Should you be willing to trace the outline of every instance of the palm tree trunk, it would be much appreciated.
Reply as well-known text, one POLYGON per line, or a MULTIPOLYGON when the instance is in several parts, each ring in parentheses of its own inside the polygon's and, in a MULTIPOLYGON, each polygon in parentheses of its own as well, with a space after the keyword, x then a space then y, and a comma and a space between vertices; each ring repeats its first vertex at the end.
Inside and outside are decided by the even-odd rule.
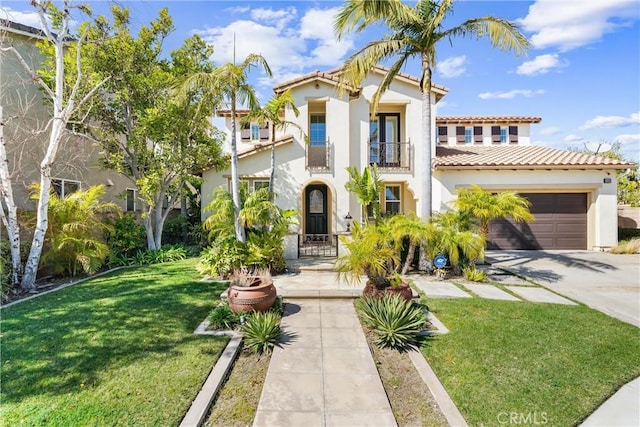
POLYGON ((417 245, 412 241, 409 245, 407 257, 403 266, 401 273, 403 275, 407 274, 412 263, 413 262, 415 250, 417 245))
MULTIPOLYGON (((421 162, 423 166, 421 202, 422 202, 422 216, 427 223, 431 221, 432 209, 432 142, 431 137, 432 133, 431 106, 431 69, 427 57, 423 55, 422 64, 422 123, 423 142, 422 151, 421 162)), ((426 271, 431 268, 430 263, 426 256, 426 243, 424 239, 420 246, 420 251, 419 270, 426 271)))
POLYGON ((232 196, 234 207, 234 222, 236 238, 239 241, 243 243, 246 241, 245 233, 240 221, 240 197, 239 186, 238 163, 236 136, 236 99, 234 94, 231 98, 232 121, 231 126, 231 164, 232 186, 232 196))
POLYGON ((275 169, 276 165, 275 154, 275 126, 272 125, 271 149, 271 167, 269 184, 269 188, 270 200, 273 201, 274 199, 274 189, 275 169))

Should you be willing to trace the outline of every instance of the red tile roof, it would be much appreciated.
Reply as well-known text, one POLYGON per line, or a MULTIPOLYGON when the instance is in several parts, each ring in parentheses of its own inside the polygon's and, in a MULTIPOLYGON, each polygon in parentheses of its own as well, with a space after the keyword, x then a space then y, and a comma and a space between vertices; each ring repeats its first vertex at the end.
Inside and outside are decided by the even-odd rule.
POLYGON ((605 157, 538 146, 508 146, 440 146, 436 148, 436 157, 433 162, 434 169, 441 170, 456 169, 624 169, 635 166, 633 163, 611 159, 605 157))
POLYGON ((540 117, 518 116, 440 116, 436 118, 436 125, 455 124, 474 124, 487 123, 498 124, 521 123, 538 123, 542 120, 540 117))
MULTIPOLYGON (((222 109, 216 111, 216 115, 219 117, 231 117, 231 110, 229 109, 222 109)), ((242 117, 247 115, 251 110, 247 109, 236 109, 236 116, 238 117, 242 117)))
MULTIPOLYGON (((265 143, 257 143, 252 147, 248 149, 238 152, 238 158, 243 158, 257 153, 266 149, 270 149, 271 145, 272 145, 270 141, 265 143)), ((275 143, 274 141, 276 147, 285 144, 289 143, 294 141, 293 135, 287 134, 276 138, 275 143)))

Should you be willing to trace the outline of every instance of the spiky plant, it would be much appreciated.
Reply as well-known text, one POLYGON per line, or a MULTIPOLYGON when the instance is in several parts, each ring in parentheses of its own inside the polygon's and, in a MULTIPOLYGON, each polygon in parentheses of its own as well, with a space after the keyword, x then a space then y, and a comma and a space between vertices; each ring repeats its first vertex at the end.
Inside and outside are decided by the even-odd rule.
POLYGON ((280 322, 281 318, 279 314, 273 311, 255 312, 248 316, 242 328, 244 339, 244 344, 249 350, 259 354, 270 351, 275 347, 281 335, 280 322))
POLYGON ((385 295, 381 297, 369 296, 363 296, 356 301, 356 309, 362 321, 375 335, 374 343, 380 347, 389 347, 402 350, 416 343, 418 339, 418 335, 427 325, 426 315, 421 307, 410 302, 397 295, 385 295))

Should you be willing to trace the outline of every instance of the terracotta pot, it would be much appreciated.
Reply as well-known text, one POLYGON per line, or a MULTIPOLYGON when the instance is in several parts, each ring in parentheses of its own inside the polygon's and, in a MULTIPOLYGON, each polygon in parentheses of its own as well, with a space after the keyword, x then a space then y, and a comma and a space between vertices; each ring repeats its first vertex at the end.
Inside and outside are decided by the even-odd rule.
POLYGON ((363 291, 363 295, 381 296, 385 294, 395 295, 399 295, 407 301, 411 301, 413 297, 412 290, 408 283, 403 283, 400 285, 395 286, 391 286, 381 289, 378 288, 370 282, 368 280, 363 291))
POLYGON ((272 281, 254 286, 243 287, 231 285, 228 290, 228 303, 233 312, 245 312, 256 311, 263 312, 268 310, 274 305, 276 298, 276 289, 272 281))

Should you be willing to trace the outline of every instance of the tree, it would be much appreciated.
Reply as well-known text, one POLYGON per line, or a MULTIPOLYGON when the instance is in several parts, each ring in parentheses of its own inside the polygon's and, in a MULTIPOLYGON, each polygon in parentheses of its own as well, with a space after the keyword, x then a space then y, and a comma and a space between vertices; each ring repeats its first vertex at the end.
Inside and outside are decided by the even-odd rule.
POLYGON ((374 219, 377 222, 380 218, 380 193, 382 189, 382 182, 378 174, 376 164, 365 167, 361 174, 355 166, 350 166, 346 168, 350 177, 349 181, 345 185, 345 189, 350 192, 356 195, 358 202, 362 205, 365 217, 364 222, 368 224, 369 210, 369 206, 371 206, 374 219))
POLYGON ((471 189, 458 189, 457 192, 458 197, 453 202, 456 208, 463 213, 467 213, 478 221, 478 232, 486 239, 489 233, 489 224, 492 220, 506 217, 510 217, 517 221, 531 222, 536 218, 529 212, 530 202, 525 198, 514 192, 506 192, 492 193, 487 191, 476 185, 472 185, 471 189))
POLYGON ((240 196, 238 168, 237 139, 236 133, 237 105, 246 105, 252 110, 259 109, 259 102, 253 87, 248 82, 248 73, 252 67, 261 67, 270 78, 272 74, 267 62, 263 56, 255 54, 249 54, 239 66, 233 62, 226 63, 210 72, 197 72, 188 77, 182 87, 182 91, 205 89, 211 93, 217 94, 222 100, 228 104, 231 111, 231 162, 232 196, 234 207, 234 223, 236 239, 242 242, 246 242, 246 236, 240 220, 240 196))
POLYGON ((388 222, 397 245, 400 249, 405 238, 408 240, 409 244, 407 255, 401 271, 403 275, 407 273, 413 261, 416 248, 426 238, 428 242, 430 237, 434 232, 433 225, 425 222, 414 213, 412 212, 407 215, 402 214, 393 216, 388 222))
POLYGON ((84 13, 90 13, 90 9, 85 5, 72 5, 70 0, 64 0, 60 10, 52 2, 41 0, 32 0, 31 3, 38 15, 45 40, 41 43, 44 54, 50 53, 49 59, 40 70, 34 70, 14 47, 3 45, 0 49, 4 52, 12 52, 25 70, 41 88, 51 112, 51 118, 47 127, 49 136, 45 154, 40 164, 40 191, 36 211, 36 223, 30 251, 26 262, 21 284, 24 289, 31 290, 35 288, 35 281, 48 225, 48 210, 51 186, 51 167, 56 161, 57 152, 71 116, 87 102, 107 79, 97 81, 86 75, 82 60, 82 49, 87 40, 86 26, 80 25, 79 37, 73 37, 70 28, 72 18, 71 13, 75 8, 84 13), (65 81, 65 74, 70 67, 73 78, 69 81, 65 81))
MULTIPOLYGON (((635 168, 631 168, 624 170, 618 170, 616 174, 617 182, 617 198, 618 204, 629 205, 633 207, 640 207, 640 165, 636 164, 635 168)), ((610 144, 605 141, 601 141, 595 153, 585 147, 569 147, 569 151, 577 152, 592 155, 597 155, 617 160, 632 162, 622 154, 622 143, 618 141, 610 144), (606 146, 608 150, 601 152, 600 150, 606 146)))
POLYGON ((289 88, 287 90, 271 98, 264 107, 252 110, 240 123, 245 124, 255 122, 262 126, 268 125, 271 122, 271 169, 269 185, 269 190, 271 194, 271 198, 273 201, 274 194, 273 190, 274 186, 276 161, 275 158, 275 137, 277 128, 282 130, 290 126, 297 128, 303 134, 302 128, 296 123, 284 119, 284 110, 287 108, 291 109, 296 117, 300 114, 295 104, 289 88))
POLYGON ((103 165, 129 177, 135 182, 144 206, 143 219, 147 237, 147 247, 152 250, 160 250, 164 223, 175 204, 187 192, 187 183, 197 184, 196 172, 206 167, 218 168, 224 165, 221 147, 223 135, 211 126, 210 119, 216 101, 210 93, 195 88, 184 92, 180 97, 174 96, 174 87, 192 73, 211 72, 213 68, 209 59, 214 50, 197 36, 187 39, 180 48, 172 52, 168 60, 161 59, 163 39, 174 29, 166 8, 161 10, 157 19, 140 29, 136 38, 129 31, 129 10, 112 7, 113 25, 109 25, 105 17, 98 17, 91 28, 93 36, 105 41, 88 52, 88 63, 97 74, 113 76, 105 87, 105 93, 96 99, 87 113, 96 123, 91 130, 93 138, 102 146, 104 152, 103 165))
POLYGON ((389 27, 390 33, 379 40, 373 41, 349 57, 344 65, 341 76, 342 82, 357 87, 371 69, 380 62, 389 59, 395 59, 372 98, 372 111, 376 110, 381 96, 390 86, 394 79, 410 59, 416 57, 420 60, 422 70, 420 84, 422 95, 422 154, 421 163, 423 167, 421 199, 423 207, 423 216, 428 222, 432 211, 432 156, 431 152, 432 142, 431 97, 432 71, 436 64, 436 49, 440 41, 450 41, 456 37, 474 36, 478 39, 488 36, 493 46, 523 54, 529 49, 529 43, 516 24, 491 16, 470 19, 457 26, 447 29, 442 28, 445 18, 453 12, 453 0, 443 0, 439 2, 431 0, 418 0, 414 7, 408 6, 400 0, 347 0, 335 17, 334 28, 339 39, 353 31, 359 32, 373 25, 381 23, 389 27))

